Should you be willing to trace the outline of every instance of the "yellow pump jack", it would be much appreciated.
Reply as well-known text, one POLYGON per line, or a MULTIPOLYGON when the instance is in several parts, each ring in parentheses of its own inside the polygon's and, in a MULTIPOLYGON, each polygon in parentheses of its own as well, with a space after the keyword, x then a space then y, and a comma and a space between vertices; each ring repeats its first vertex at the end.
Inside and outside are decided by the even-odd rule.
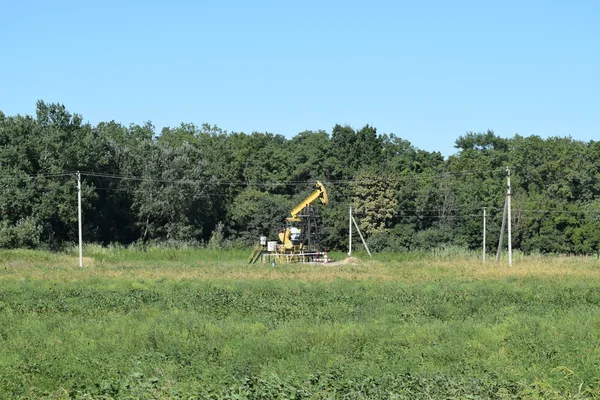
MULTIPOLYGON (((286 260, 294 259, 294 255, 300 255, 299 259, 313 259, 318 256, 322 255, 318 238, 318 229, 316 225, 315 212, 311 206, 318 200, 324 205, 328 205, 328 196, 324 185, 317 180, 315 189, 312 193, 294 208, 290 211, 291 216, 286 218, 287 227, 279 232, 278 238, 279 242, 275 251, 268 253, 276 258, 284 255, 286 260), (299 223, 303 225, 303 229, 294 226, 299 223), (317 243, 311 243, 316 235, 317 243), (311 255, 307 255, 307 252, 311 252, 311 255), (305 243, 308 243, 308 249, 305 243), (305 214, 301 214, 304 210, 305 214)), ((249 259, 249 263, 255 263, 266 250, 265 245, 259 245, 254 250, 249 259)))
MULTIPOLYGON (((303 221, 299 217, 300 213, 315 202, 315 201, 320 200, 324 205, 328 205, 328 196, 324 186, 320 181, 317 181, 316 186, 316 190, 305 199, 292 210, 291 211, 291 217, 286 218, 286 221, 291 224, 301 222, 303 221)), ((290 226, 279 232, 279 240, 283 245, 286 252, 298 252, 302 250, 303 244, 301 238, 302 230, 292 226, 290 226)))

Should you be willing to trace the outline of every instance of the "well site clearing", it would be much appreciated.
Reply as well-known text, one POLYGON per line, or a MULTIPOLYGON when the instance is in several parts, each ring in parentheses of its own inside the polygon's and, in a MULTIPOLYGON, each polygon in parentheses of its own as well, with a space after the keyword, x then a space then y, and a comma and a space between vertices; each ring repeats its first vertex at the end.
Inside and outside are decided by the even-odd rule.
POLYGON ((17 250, 0 252, 0 398, 165 398, 232 398, 382 399, 401 398, 597 398, 600 394, 600 263, 593 258, 515 257, 512 268, 493 262, 483 263, 474 255, 381 254, 347 260, 344 254, 333 254, 337 264, 247 264, 247 250, 104 249, 92 246, 86 249, 85 268, 79 268, 76 254, 17 250))

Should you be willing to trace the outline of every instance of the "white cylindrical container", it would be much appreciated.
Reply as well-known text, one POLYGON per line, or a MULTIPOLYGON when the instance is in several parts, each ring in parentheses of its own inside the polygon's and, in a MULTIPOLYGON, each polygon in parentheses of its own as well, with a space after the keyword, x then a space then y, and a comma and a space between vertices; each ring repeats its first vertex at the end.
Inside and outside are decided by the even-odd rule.
POLYGON ((276 251, 277 247, 277 241, 271 241, 267 242, 267 249, 269 252, 273 252, 276 251))
POLYGON ((267 243, 267 237, 265 236, 260 236, 260 244, 261 246, 265 246, 267 243))

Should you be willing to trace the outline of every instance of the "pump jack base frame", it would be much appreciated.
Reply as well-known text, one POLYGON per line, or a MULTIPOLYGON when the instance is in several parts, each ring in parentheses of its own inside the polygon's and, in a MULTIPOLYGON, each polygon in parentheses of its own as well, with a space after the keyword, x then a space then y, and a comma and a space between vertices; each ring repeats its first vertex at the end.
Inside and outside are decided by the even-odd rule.
POLYGON ((326 252, 316 252, 294 253, 265 252, 264 252, 261 256, 263 265, 264 264, 268 263, 273 264, 308 263, 326 263, 334 261, 328 257, 326 252))

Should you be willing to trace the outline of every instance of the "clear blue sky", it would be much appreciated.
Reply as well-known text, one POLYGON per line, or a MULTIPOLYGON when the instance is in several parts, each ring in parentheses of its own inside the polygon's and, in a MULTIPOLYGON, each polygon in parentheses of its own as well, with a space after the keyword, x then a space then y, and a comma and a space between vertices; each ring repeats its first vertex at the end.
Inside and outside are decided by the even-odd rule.
POLYGON ((493 129, 499 135, 571 136, 583 140, 600 139, 600 3, 596 1, 385 1, 188 1, 21 1, 2 3, 0 82, 0 110, 9 115, 34 113, 36 99, 62 103, 94 124, 112 119, 125 124, 152 121, 158 129, 186 122, 215 124, 227 130, 272 132, 291 137, 303 130, 331 129, 337 122, 359 128, 368 123, 376 127, 380 133, 394 133, 423 149, 452 154, 455 139, 466 132, 493 129))

